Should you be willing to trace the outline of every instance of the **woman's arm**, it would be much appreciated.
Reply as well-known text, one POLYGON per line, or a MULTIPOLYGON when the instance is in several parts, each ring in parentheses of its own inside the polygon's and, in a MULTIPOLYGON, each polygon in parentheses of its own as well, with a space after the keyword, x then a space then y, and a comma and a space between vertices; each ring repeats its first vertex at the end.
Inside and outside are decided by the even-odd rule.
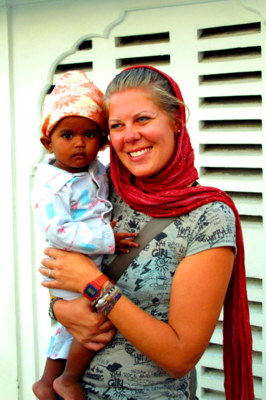
POLYGON ((124 296, 118 302, 110 313, 108 317, 122 334, 144 354, 151 359, 172 376, 176 378, 180 378, 190 371, 200 359, 208 344, 219 317, 230 278, 233 264, 234 254, 232 249, 224 247, 205 251, 186 258, 181 262, 174 276, 171 293, 170 306, 168 324, 158 320, 141 310, 133 304, 124 296))
MULTIPOLYGON (((184 376, 195 365, 202 355, 211 337, 219 316, 231 275, 234 257, 233 249, 228 246, 203 251, 194 255, 186 257, 179 265, 174 276, 172 285, 168 323, 163 322, 148 314, 137 306, 124 296, 120 298, 108 316, 110 320, 119 331, 140 351, 157 364, 172 376, 178 378, 184 376)), ((51 282, 46 281, 42 284, 47 287, 55 287, 82 292, 86 284, 96 278, 101 273, 91 260, 79 254, 66 252, 54 249, 47 249, 46 254, 56 260, 48 259, 43 260, 43 264, 52 270, 52 275, 56 280, 51 282)), ((42 267, 39 271, 47 273, 42 267)))

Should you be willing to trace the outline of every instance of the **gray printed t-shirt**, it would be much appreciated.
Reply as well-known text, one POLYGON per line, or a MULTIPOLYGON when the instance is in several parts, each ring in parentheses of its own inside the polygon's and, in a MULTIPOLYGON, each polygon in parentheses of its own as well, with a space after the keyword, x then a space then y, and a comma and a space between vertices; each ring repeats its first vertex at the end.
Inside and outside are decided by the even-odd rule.
MULTIPOLYGON (((153 239, 141 252, 119 279, 118 284, 125 295, 141 308, 156 318, 166 322, 168 318, 168 313, 172 278, 179 264, 185 257, 210 248, 225 246, 235 247, 235 221, 233 211, 226 205, 219 202, 214 202, 203 206, 185 215, 179 217, 153 239)), ((181 379, 172 378, 159 367, 142 354, 118 332, 116 336, 103 350, 96 354, 83 378, 83 385, 87 400, 103 399, 122 400, 153 400, 157 399, 178 400, 189 400, 189 374, 181 379)), ((116 229, 121 232, 138 232, 151 217, 133 210, 114 193, 111 198, 114 208, 113 218, 118 221, 116 229)), ((107 256, 103 264, 108 265, 114 256, 107 256)))

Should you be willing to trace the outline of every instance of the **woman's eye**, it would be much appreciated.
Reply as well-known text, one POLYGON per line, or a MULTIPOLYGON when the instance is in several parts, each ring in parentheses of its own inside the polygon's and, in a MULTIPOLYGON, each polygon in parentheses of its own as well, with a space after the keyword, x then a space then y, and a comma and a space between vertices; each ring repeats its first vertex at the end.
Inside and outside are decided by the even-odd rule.
POLYGON ((145 116, 140 116, 142 117, 138 117, 137 121, 141 123, 141 122, 145 122, 150 119, 148 118, 150 117, 145 116))
POLYGON ((118 123, 113 123, 115 124, 110 124, 109 127, 110 130, 113 130, 121 128, 122 124, 118 123))

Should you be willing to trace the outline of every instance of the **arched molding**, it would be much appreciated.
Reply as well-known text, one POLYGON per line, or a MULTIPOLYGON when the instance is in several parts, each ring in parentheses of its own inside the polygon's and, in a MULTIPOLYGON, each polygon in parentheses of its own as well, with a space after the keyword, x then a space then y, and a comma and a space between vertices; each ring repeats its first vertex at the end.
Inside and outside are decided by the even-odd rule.
POLYGON ((89 33, 81 37, 73 44, 72 48, 65 52, 60 54, 54 61, 49 70, 48 75, 48 82, 42 90, 40 98, 42 103, 45 95, 52 81, 52 78, 55 72, 57 65, 61 63, 65 58, 75 53, 80 45, 83 41, 91 39, 100 38, 106 39, 110 37, 111 33, 115 27, 124 22, 128 14, 132 12, 150 10, 155 9, 185 6, 196 4, 213 3, 228 1, 229 0, 190 0, 190 2, 183 0, 178 1, 171 1, 166 5, 166 1, 155 4, 148 5, 135 7, 130 7, 122 8, 119 14, 116 19, 112 21, 106 26, 101 34, 97 33, 89 33))
POLYGON ((266 24, 266 4, 265 0, 237 0, 240 5, 240 6, 249 11, 256 14, 265 26, 266 24))

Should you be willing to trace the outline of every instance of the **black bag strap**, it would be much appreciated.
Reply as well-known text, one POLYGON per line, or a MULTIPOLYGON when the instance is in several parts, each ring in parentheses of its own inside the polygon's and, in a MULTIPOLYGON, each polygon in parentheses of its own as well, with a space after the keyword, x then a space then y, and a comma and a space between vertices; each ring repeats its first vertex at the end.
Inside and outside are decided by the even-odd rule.
POLYGON ((114 281, 117 281, 122 274, 129 265, 137 256, 142 249, 158 234, 172 222, 176 219, 176 215, 175 217, 163 218, 152 218, 140 231, 138 235, 135 240, 140 246, 136 248, 134 247, 130 249, 129 253, 125 254, 119 254, 104 271, 107 276, 114 281))
MULTIPOLYGON (((133 260, 146 245, 159 233, 163 231, 170 223, 176 219, 176 216, 172 217, 158 218, 152 218, 140 231, 135 241, 139 244, 139 248, 131 248, 128 254, 119 254, 111 263, 108 267, 103 268, 103 272, 111 279, 114 281, 118 280, 125 270, 133 260)), ((196 186, 200 184, 196 181, 190 186, 196 186)))
POLYGON ((198 400, 198 397, 196 397, 197 383, 197 374, 196 367, 195 367, 191 370, 190 375, 190 382, 189 386, 190 394, 190 400, 198 400))

